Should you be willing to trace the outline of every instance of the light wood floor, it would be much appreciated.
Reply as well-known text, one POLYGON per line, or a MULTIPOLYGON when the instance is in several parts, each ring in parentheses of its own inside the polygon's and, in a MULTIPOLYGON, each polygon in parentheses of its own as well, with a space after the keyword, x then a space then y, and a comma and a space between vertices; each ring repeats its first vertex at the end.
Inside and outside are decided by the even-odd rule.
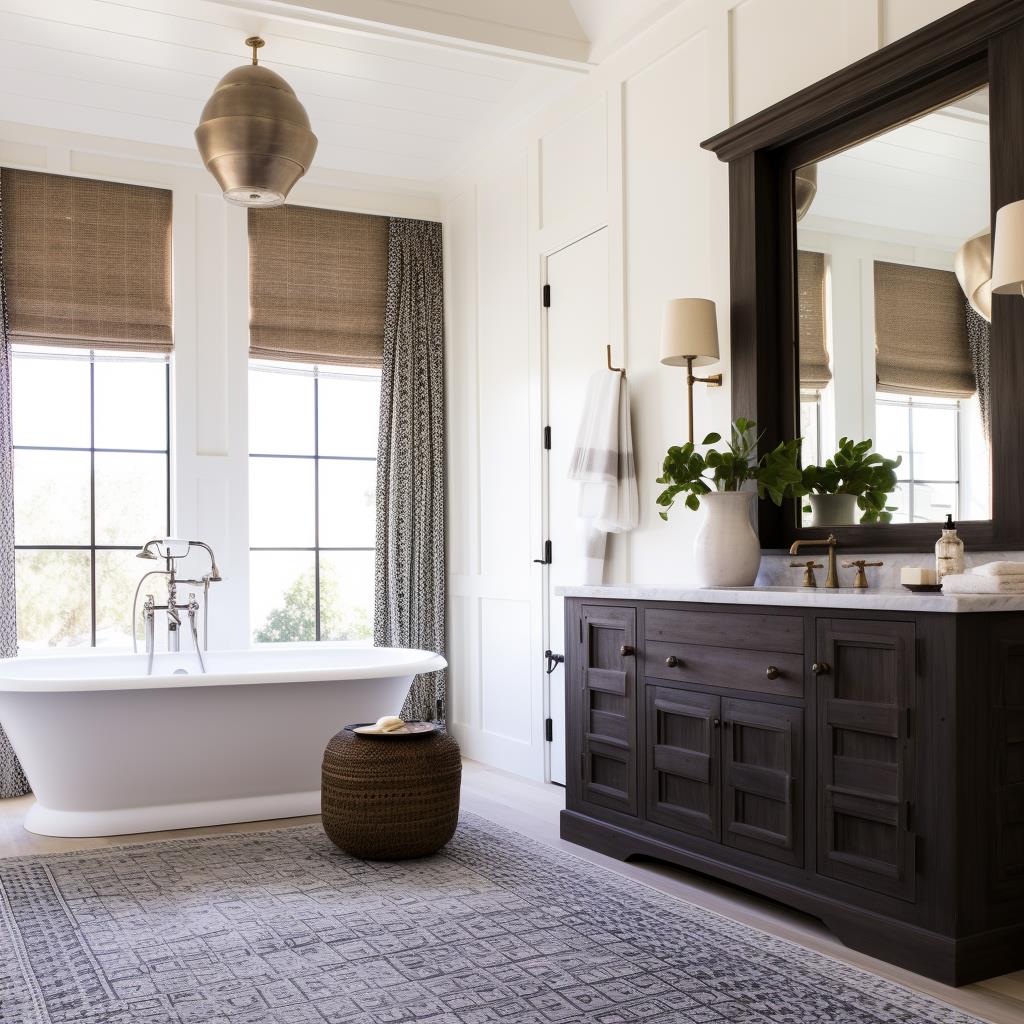
MULTIPOLYGON (((897 982, 958 1007, 993 1024, 1024 1024, 1024 970, 955 990, 845 948, 818 921, 765 900, 682 869, 649 863, 624 864, 561 840, 558 835, 558 813, 564 805, 564 791, 557 787, 529 781, 468 761, 464 765, 462 807, 532 838, 603 866, 670 894, 897 982)), ((32 797, 0 801, 0 857, 43 854, 214 833, 254 831, 318 821, 316 816, 179 831, 93 839, 59 839, 36 836, 23 829, 23 820, 32 802, 32 797)))

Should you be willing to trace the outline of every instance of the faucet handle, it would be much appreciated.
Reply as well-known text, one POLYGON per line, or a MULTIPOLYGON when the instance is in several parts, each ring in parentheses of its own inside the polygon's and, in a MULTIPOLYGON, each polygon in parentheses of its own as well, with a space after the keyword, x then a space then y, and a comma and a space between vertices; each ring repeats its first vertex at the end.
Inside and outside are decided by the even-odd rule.
POLYGON ((802 586, 808 588, 816 588, 817 584, 814 572, 815 569, 823 568, 823 564, 817 563, 813 559, 803 562, 791 562, 789 567, 800 568, 804 568, 804 573, 802 586))
POLYGON ((854 589, 867 589, 868 585, 867 576, 865 571, 866 567, 880 567, 884 565, 883 561, 871 562, 862 559, 845 561, 841 564, 845 568, 850 568, 855 567, 857 570, 854 583, 854 589))

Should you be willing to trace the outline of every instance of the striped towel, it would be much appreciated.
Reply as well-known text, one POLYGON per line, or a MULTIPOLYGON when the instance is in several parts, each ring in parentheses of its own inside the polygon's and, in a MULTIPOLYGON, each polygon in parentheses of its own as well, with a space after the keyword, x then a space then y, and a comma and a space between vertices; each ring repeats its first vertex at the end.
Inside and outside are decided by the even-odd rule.
POLYGON ((1024 595, 1024 575, 1001 576, 969 572, 964 574, 955 574, 943 576, 941 581, 943 594, 983 594, 1024 595))
POLYGON ((571 456, 567 478, 580 483, 577 513, 579 524, 579 554, 582 560, 582 574, 586 583, 602 583, 607 534, 627 532, 638 525, 638 492, 632 438, 628 387, 623 374, 602 370, 594 374, 589 381, 582 418, 571 456))

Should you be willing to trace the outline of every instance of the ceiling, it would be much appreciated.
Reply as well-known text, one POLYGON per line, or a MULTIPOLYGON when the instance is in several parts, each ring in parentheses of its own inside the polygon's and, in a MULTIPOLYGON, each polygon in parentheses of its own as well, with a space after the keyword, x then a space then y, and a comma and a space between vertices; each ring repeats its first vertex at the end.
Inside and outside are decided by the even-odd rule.
POLYGON ((267 40, 260 61, 287 78, 306 107, 320 144, 310 179, 320 172, 339 171, 425 184, 451 173, 476 135, 557 95, 592 70, 591 55, 611 48, 667 4, 662 0, 373 0, 0 0, 0 120, 179 148, 183 159, 196 160, 192 134, 204 103, 223 74, 248 59, 243 39, 254 32, 267 40))
POLYGON ((988 92, 986 88, 818 163, 818 191, 807 216, 801 221, 800 228, 858 235, 955 251, 962 243, 988 225, 990 219, 988 92))

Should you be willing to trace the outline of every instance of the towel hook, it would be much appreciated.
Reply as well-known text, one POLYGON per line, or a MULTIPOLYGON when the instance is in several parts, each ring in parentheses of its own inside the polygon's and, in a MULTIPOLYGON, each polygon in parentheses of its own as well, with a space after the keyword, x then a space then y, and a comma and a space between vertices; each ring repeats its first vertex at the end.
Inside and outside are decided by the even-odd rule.
POLYGON ((609 371, 617 372, 625 376, 625 368, 616 367, 612 365, 612 348, 610 344, 606 345, 607 361, 607 367, 609 371))

